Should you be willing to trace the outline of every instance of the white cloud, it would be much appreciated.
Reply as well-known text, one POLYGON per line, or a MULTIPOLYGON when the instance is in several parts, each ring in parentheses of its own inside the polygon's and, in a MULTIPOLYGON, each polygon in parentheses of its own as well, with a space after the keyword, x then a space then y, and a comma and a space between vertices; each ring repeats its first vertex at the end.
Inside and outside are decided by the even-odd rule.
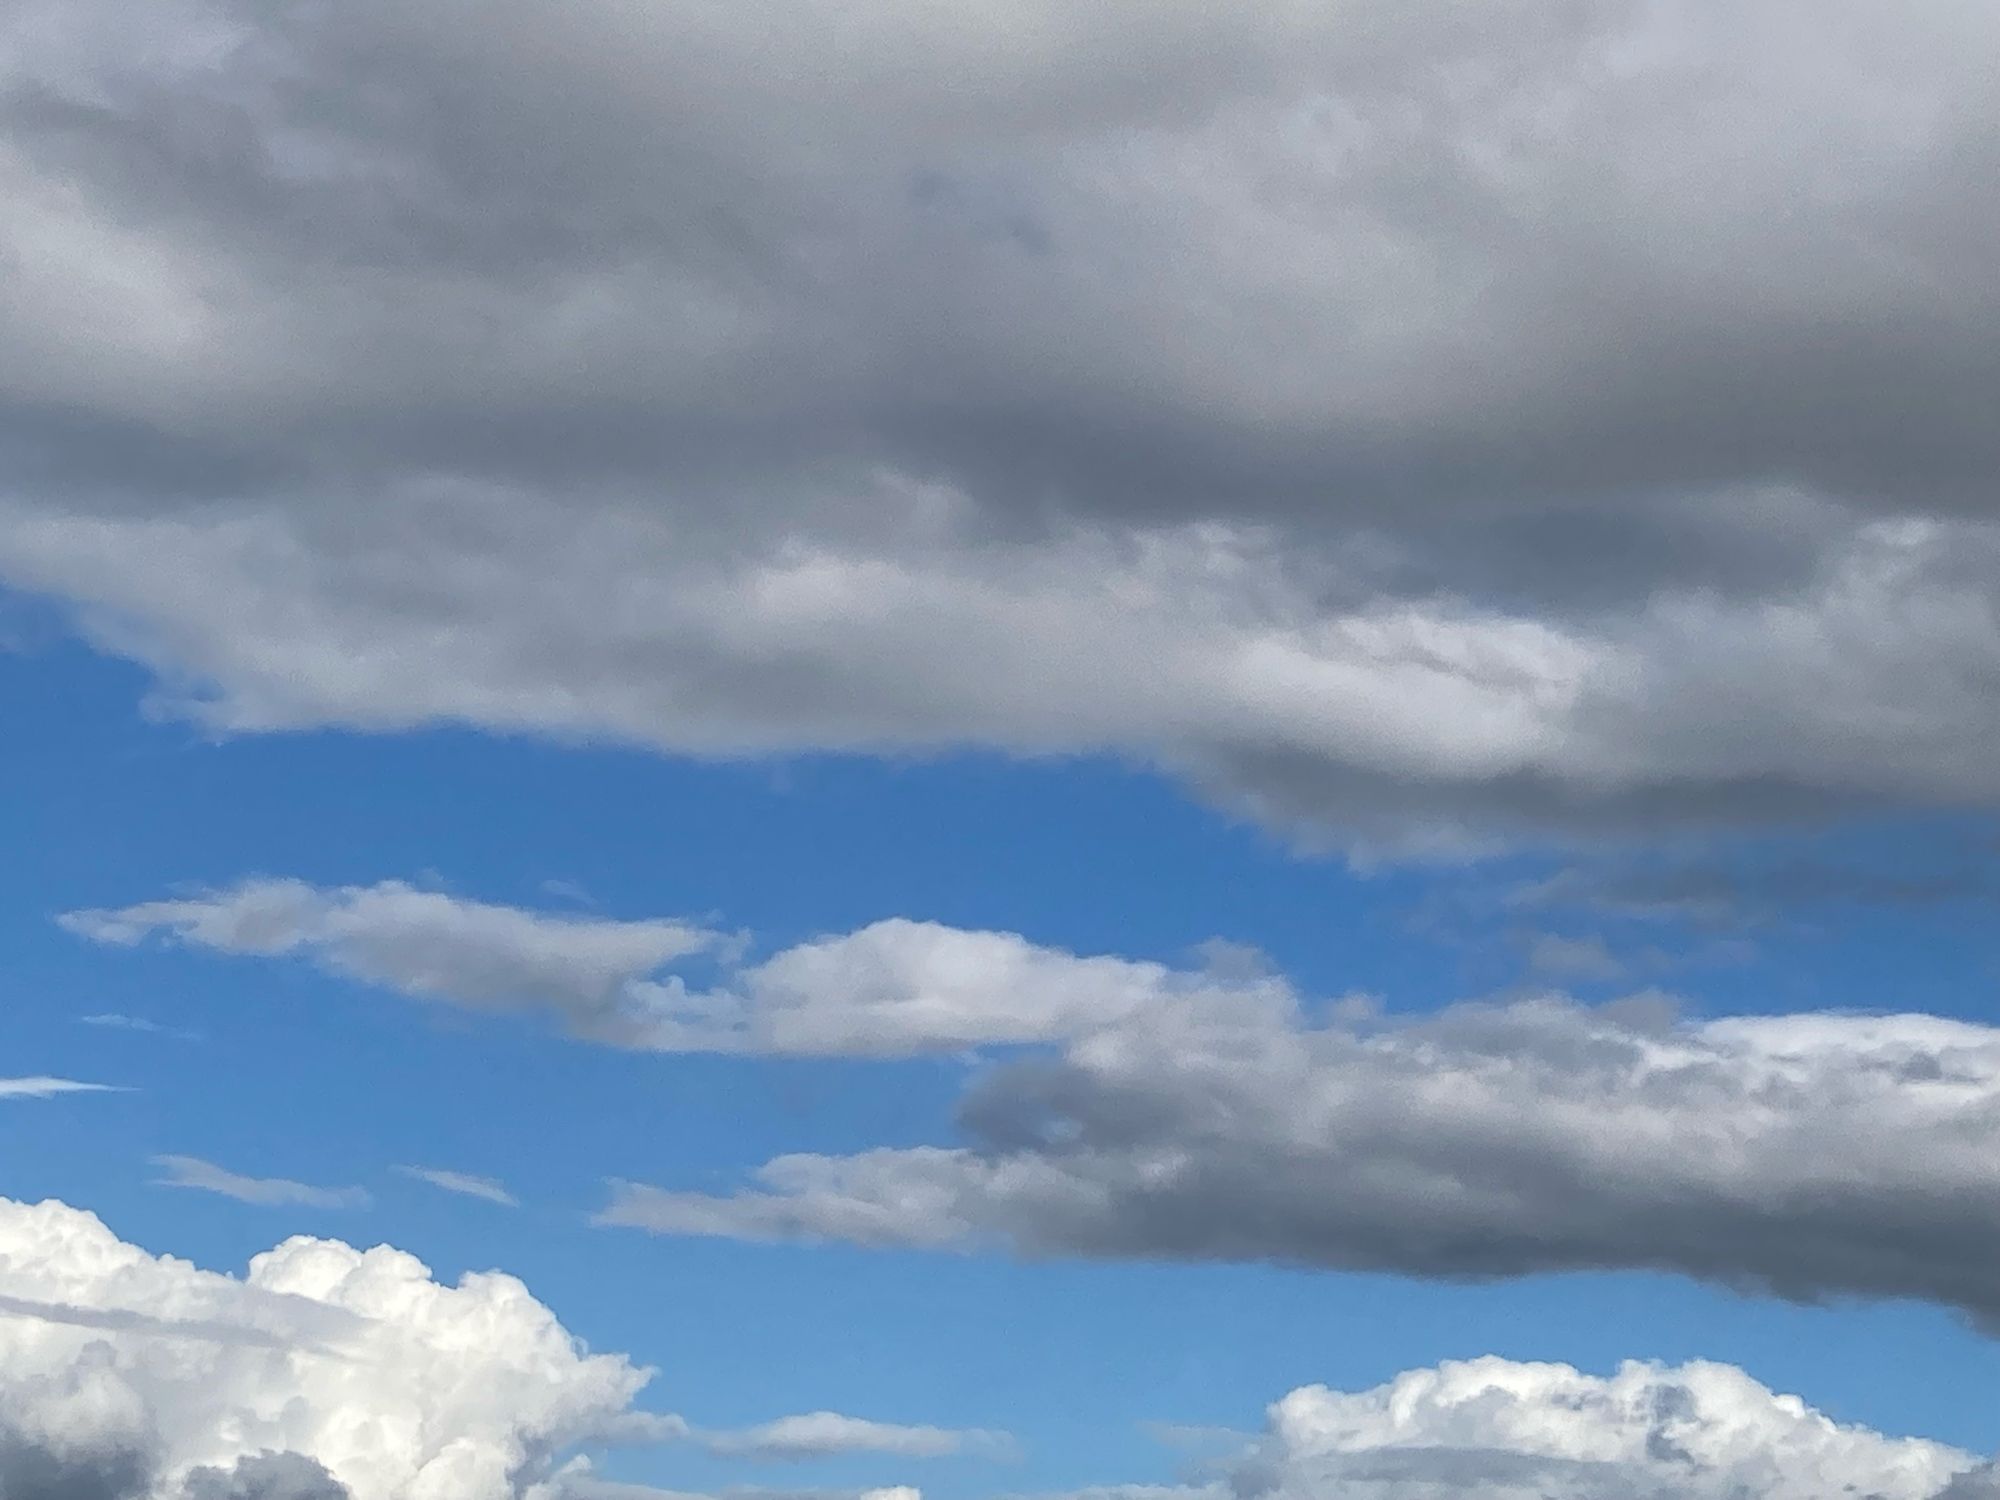
MULTIPOLYGON (((94 1217, 59 1204, 0 1203, 0 1430, 0 1493, 122 1500, 652 1500, 671 1492, 602 1480, 576 1451, 604 1439, 640 1436, 647 1420, 689 1428, 630 1408, 649 1375, 616 1355, 591 1355, 512 1277, 478 1272, 446 1287, 408 1254, 298 1237, 253 1260, 244 1278, 222 1276, 121 1243, 94 1217)), ((1988 1481, 1974 1456, 1942 1444, 1844 1426, 1724 1365, 1626 1365, 1608 1377, 1487 1358, 1409 1372, 1376 1389, 1349 1395, 1309 1385, 1273 1404, 1266 1434, 1220 1464, 1215 1484, 1181 1488, 1107 1487, 1091 1493, 1175 1500, 1308 1500, 1331 1493, 1363 1500, 1806 1500, 1861 1493, 1887 1500, 1971 1500, 1988 1481)), ((784 1455, 868 1451, 909 1458, 955 1451, 920 1429, 814 1413, 747 1430, 784 1455)), ((910 1500, 916 1491, 899 1486, 859 1492, 730 1487, 726 1500, 910 1500)))
POLYGON ((1225 1480, 1205 1487, 1153 1491, 1158 1500, 1315 1500, 1335 1494, 1346 1500, 1803 1500, 1862 1494, 1880 1500, 1937 1500, 1967 1492, 1952 1486, 1975 1471, 1974 1455, 1922 1439, 1885 1437, 1866 1428, 1837 1424, 1793 1396, 1774 1393, 1734 1367, 1704 1362, 1671 1367, 1632 1362, 1608 1377, 1591 1376, 1566 1366, 1485 1358, 1408 1372, 1373 1390, 1349 1394, 1309 1385, 1273 1404, 1266 1436, 1224 1466, 1225 1480))
MULTIPOLYGON (((595 1480, 583 1450, 600 1442, 689 1439, 696 1431, 679 1418, 631 1409, 651 1374, 618 1355, 590 1354, 517 1280, 497 1272, 471 1273, 447 1287, 413 1257, 385 1245, 364 1252, 338 1242, 296 1237, 253 1259, 244 1278, 221 1275, 120 1242, 96 1217, 53 1201, 33 1206, 0 1202, 0 1496, 73 1500, 549 1500, 650 1491, 595 1480)), ((867 1422, 822 1411, 737 1432, 699 1435, 719 1455, 776 1459, 871 1453, 909 1459, 979 1451, 998 1435, 867 1422)), ((869 1491, 891 1500, 915 1491, 869 1491)))
POLYGON ((98 942, 131 945, 158 931, 190 946, 237 955, 305 957, 329 972, 401 991, 414 997, 481 1010, 558 1009, 578 1033, 617 1039, 631 1024, 625 1013, 635 982, 668 962, 718 945, 720 935, 677 919, 626 922, 541 913, 477 902, 392 881, 366 887, 317 888, 295 880, 251 879, 227 890, 113 910, 77 911, 59 919, 67 929, 98 942))
MULTIPOLYGON (((386 1247, 363 1252, 335 1242, 296 1238, 255 1259, 243 1279, 221 1276, 120 1243, 95 1217, 55 1203, 30 1206, 0 1201, 0 1279, 44 1312, 0 1315, 0 1493, 14 1494, 31 1460, 110 1500, 207 1500, 239 1465, 269 1453, 289 1456, 294 1479, 318 1465, 355 1500, 514 1500, 538 1494, 555 1460, 625 1410, 647 1376, 618 1356, 587 1356, 553 1316, 511 1278, 489 1272, 441 1286, 414 1258, 386 1247), (188 1485, 189 1476, 204 1467, 220 1472, 188 1485)), ((267 1477, 243 1498, 288 1495, 267 1477)))
POLYGON ((504 1207, 519 1207, 519 1201, 498 1180, 449 1170, 404 1165, 395 1169, 402 1174, 450 1193, 477 1198, 504 1207))
POLYGON ((229 954, 268 957, 302 955, 335 971, 424 999, 475 1008, 542 1009, 558 1017, 573 1035, 640 1050, 815 1056, 902 1056, 1055 1040, 1097 1029, 1177 994, 1239 1005, 1290 1004, 1289 993, 1276 981, 1231 978, 1108 957, 1083 958, 1031 944, 1017 935, 892 918, 846 934, 807 941, 751 964, 710 934, 673 921, 606 923, 481 904, 388 882, 365 891, 322 891, 295 881, 255 881, 175 901, 71 913, 59 919, 70 930, 95 941, 129 945, 160 931, 182 943, 229 954), (714 951, 722 982, 705 990, 659 968, 704 946, 714 951))
POLYGON ((202 1191, 261 1206, 297 1206, 321 1209, 366 1207, 371 1200, 365 1190, 355 1187, 329 1189, 278 1178, 258 1178, 241 1175, 200 1159, 182 1155, 164 1155, 153 1158, 153 1163, 167 1174, 156 1180, 156 1185, 202 1191))
POLYGON ((122 1091, 114 1086, 43 1076, 0 1078, 0 1099, 46 1099, 70 1094, 114 1092, 122 1091))

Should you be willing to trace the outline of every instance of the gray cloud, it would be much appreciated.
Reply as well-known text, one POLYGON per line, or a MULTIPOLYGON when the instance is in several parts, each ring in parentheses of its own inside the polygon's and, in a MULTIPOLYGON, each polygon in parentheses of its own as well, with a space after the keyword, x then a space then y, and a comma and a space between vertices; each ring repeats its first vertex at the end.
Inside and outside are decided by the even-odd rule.
POLYGON ((0 1294, 0 1316, 136 1336, 271 1349, 307 1349, 320 1354, 337 1356, 341 1338, 355 1329, 352 1319, 305 1299, 276 1296, 245 1296, 237 1318, 194 1318, 163 1316, 128 1306, 87 1306, 0 1294))
POLYGON ((1269 818, 1346 840, 1457 847, 1498 835, 1998 800, 1995 462, 2000 298, 1980 272, 2000 118, 1980 60, 2000 37, 1987 7, 1816 5, 1277 4, 1224 26, 1195 3, 933 7, 883 0, 796 16, 578 5, 343 4, 173 0, 138 25, 108 0, 28 0, 4 21, 0 178, 9 202, 0 445, 18 487, 0 501, 0 577, 68 600, 92 640, 155 667, 163 700, 222 729, 458 723, 707 754, 957 748, 1108 753, 1161 766, 1269 818))
POLYGON ((349 1500, 349 1492, 316 1461, 298 1453, 270 1452, 239 1457, 226 1470, 206 1465, 191 1472, 184 1485, 185 1500, 349 1500))
POLYGON ((1539 979, 1551 982, 1615 982, 1629 973, 1627 965, 1614 954, 1602 938, 1594 936, 1572 937, 1550 932, 1539 932, 1527 937, 1525 958, 1529 972, 1539 979))
POLYGON ((1793 859, 1774 864, 1695 862, 1635 867, 1573 868, 1510 892, 1509 903, 1520 908, 1577 908, 1611 917, 1719 929, 1753 929, 1795 919, 1799 914, 1846 906, 1907 908, 1956 904, 1989 905, 2000 899, 2000 889, 1985 870, 1962 864, 1910 873, 1793 859))
POLYGON ((1808 1301, 1853 1296, 1928 1298, 2000 1327, 2000 1284, 1985 1248, 2000 1231, 2000 1031, 1931 1017, 1819 1014, 1677 1022, 1653 1004, 1586 1009, 1558 999, 1461 1006, 1422 1020, 1325 1019, 1209 994, 1168 997, 1065 1043, 1059 1055, 1005 1063, 975 1076, 959 1107, 965 1144, 774 1158, 740 1191, 720 1195, 620 1182, 598 1222, 666 1233, 957 1250, 997 1245, 1031 1256, 1267 1261, 1469 1280, 1590 1269, 1653 1269, 1808 1301))

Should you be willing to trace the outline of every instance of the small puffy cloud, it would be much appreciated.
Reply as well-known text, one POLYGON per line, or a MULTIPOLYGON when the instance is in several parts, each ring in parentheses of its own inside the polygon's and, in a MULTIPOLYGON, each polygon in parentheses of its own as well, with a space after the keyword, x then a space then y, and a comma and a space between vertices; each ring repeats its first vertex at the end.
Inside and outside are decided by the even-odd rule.
POLYGON ((0 1078, 0 1099, 47 1099, 72 1094, 118 1092, 124 1091, 115 1086, 44 1076, 30 1076, 14 1078, 0 1078))
POLYGON ((243 1278, 219 1275, 121 1243, 95 1217, 54 1202, 32 1206, 0 1201, 0 1280, 29 1307, 0 1308, 0 1494, 80 1500, 527 1500, 555 1495, 548 1485, 564 1454, 625 1414, 647 1375, 619 1356, 588 1354, 516 1280, 496 1273, 467 1275, 455 1286, 440 1285, 416 1259, 386 1246, 364 1252, 337 1242, 296 1238, 254 1259, 243 1278))
POLYGON ((244 1203, 266 1206, 295 1206, 322 1209, 365 1207, 371 1202, 368 1193, 359 1187, 333 1188, 318 1187, 280 1178, 259 1178, 242 1175, 198 1158, 180 1155, 162 1155, 152 1161, 165 1175, 155 1180, 155 1185, 196 1190, 228 1197, 244 1203))
POLYGON ((498 1180, 449 1170, 404 1165, 396 1168, 399 1173, 450 1193, 476 1198, 505 1207, 519 1207, 519 1201, 498 1180))

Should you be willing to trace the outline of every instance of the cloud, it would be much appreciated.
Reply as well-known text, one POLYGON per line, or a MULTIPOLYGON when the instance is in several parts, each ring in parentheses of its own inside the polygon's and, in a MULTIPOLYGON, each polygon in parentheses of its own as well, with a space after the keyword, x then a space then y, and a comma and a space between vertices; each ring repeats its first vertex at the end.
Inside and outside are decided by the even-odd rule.
POLYGON ((1225 27, 1201 4, 825 6, 774 36, 763 9, 501 4, 475 29, 439 0, 318 5, 174 0, 137 29, 111 0, 24 0, 5 20, 0 184, 9 204, 0 443, 18 480, 0 499, 0 577, 62 600, 90 640, 155 669, 161 703, 223 731, 457 724, 698 754, 996 749, 1136 759, 1314 837, 1460 849, 1498 837, 1800 817, 1867 805, 1995 804, 2000 529, 1992 494, 2000 298, 1979 271, 2000 114, 1982 70, 2000 25, 1984 6, 1765 5, 1275 4, 1225 27))
POLYGON ((724 1457, 795 1461, 874 1452, 906 1458, 937 1458, 969 1452, 999 1452, 1011 1449, 1011 1440, 1005 1434, 979 1429, 950 1429, 876 1422, 825 1410, 785 1417, 741 1431, 695 1432, 695 1439, 710 1452, 724 1457))
POLYGON ((1685 924, 1701 928, 1746 930, 1779 924, 1801 911, 1846 906, 1909 908, 1958 904, 1991 905, 2000 895, 1987 871, 1966 866, 1908 873, 1792 859, 1773 864, 1701 862, 1599 868, 1575 867, 1513 890, 1508 901, 1519 908, 1574 908, 1624 920, 1685 924))
POLYGON ((318 1463, 295 1453, 266 1453, 239 1458, 226 1470, 209 1465, 190 1472, 185 1487, 185 1500, 348 1500, 348 1491, 318 1463))
POLYGON ((277 1178, 256 1178, 241 1175, 198 1158, 178 1155, 164 1155, 153 1158, 153 1163, 167 1174, 155 1180, 155 1185, 199 1190, 262 1206, 296 1206, 324 1209, 367 1207, 371 1199, 365 1190, 357 1187, 330 1189, 277 1178))
POLYGON ((257 1306, 282 1315, 275 1330, 269 1320, 244 1321, 239 1318, 194 1318, 161 1316, 129 1307, 106 1308, 47 1302, 13 1296, 0 1296, 0 1315, 86 1329, 100 1329, 128 1335, 274 1349, 309 1348, 318 1353, 339 1357, 338 1341, 354 1331, 352 1319, 305 1299, 274 1296, 253 1299, 257 1306))
POLYGON ((754 1486, 733 1486, 708 1494, 702 1494, 607 1480, 596 1477, 587 1461, 581 1461, 566 1468, 557 1486, 561 1500, 922 1500, 922 1493, 917 1487, 902 1485, 854 1489, 789 1489, 754 1486))
MULTIPOLYGON (((0 1271, 28 1305, 0 1308, 0 1491, 60 1500, 655 1500, 672 1492, 602 1480, 576 1449, 619 1432, 649 1374, 616 1355, 590 1354, 513 1278, 473 1273, 447 1287, 404 1252, 297 1237, 254 1259, 241 1279, 123 1245, 95 1217, 60 1204, 0 1203, 0 1271)), ((1729 1366, 1627 1364, 1603 1378, 1562 1366, 1484 1358, 1408 1372, 1373 1390, 1348 1394, 1308 1385, 1274 1403, 1264 1435, 1218 1460, 1213 1483, 1092 1492, 1168 1500, 1302 1500, 1334 1492, 1360 1500, 1429 1500, 1444 1494, 1498 1500, 1820 1500, 1828 1494, 1869 1494, 1883 1500, 1967 1500, 1990 1491, 1991 1471, 1954 1447, 1839 1424, 1729 1366)), ((859 1492, 729 1487, 723 1500, 914 1500, 916 1490, 900 1486, 859 1492)), ((820 1422, 828 1432, 931 1433, 818 1414, 771 1423, 757 1433, 820 1422)), ((813 1450, 923 1454, 916 1445, 834 1443, 813 1450)))
POLYGON ((557 1500, 622 1488, 595 1481, 576 1451, 606 1441, 695 1441, 721 1457, 791 1460, 871 1453, 906 1459, 1005 1452, 1004 1434, 873 1422, 822 1410, 738 1431, 700 1431, 676 1416, 635 1411, 631 1403, 652 1376, 620 1355, 590 1354, 517 1280, 497 1272, 471 1273, 447 1287, 413 1257, 386 1245, 363 1252, 336 1241, 296 1237, 253 1259, 240 1279, 121 1243, 95 1216, 53 1201, 35 1205, 0 1203, 0 1433, 0 1495, 52 1500, 557 1500))
POLYGON ((125 1031, 169 1037, 180 1040, 200 1040, 194 1033, 161 1025, 148 1019, 115 1013, 100 1013, 77 1017, 78 1023, 100 1029, 125 1031))
POLYGON ((624 922, 540 913, 477 902, 392 881, 366 887, 317 888, 295 880, 249 879, 230 889, 113 910, 78 911, 59 918, 65 928, 96 942, 130 946, 159 931, 189 946, 235 955, 304 957, 329 972, 431 1000, 477 1010, 556 1009, 582 1034, 620 1035, 628 1024, 622 1013, 635 982, 665 963, 717 945, 720 935, 678 920, 624 922))
POLYGON ((503 1207, 519 1207, 519 1201, 497 1180, 448 1170, 399 1165, 396 1169, 401 1174, 451 1193, 477 1198, 503 1207))
POLYGON ((254 1259, 242 1279, 215 1274, 120 1243, 95 1217, 53 1202, 34 1206, 0 1202, 0 1275, 25 1298, 66 1315, 0 1309, 0 1493, 78 1500, 539 1500, 563 1454, 624 1412, 648 1376, 618 1356, 589 1355, 516 1280, 496 1273, 468 1275, 454 1287, 438 1284, 415 1258, 386 1247, 362 1252, 336 1242, 296 1238, 254 1259))
POLYGON ((1627 975, 1626 965, 1613 954, 1602 938, 1594 936, 1570 937, 1553 933, 1535 933, 1528 941, 1526 960, 1529 971, 1540 979, 1556 982, 1567 981, 1613 983, 1627 975))
MULTIPOLYGON (((965 1144, 776 1159, 734 1194, 620 1184, 600 1220, 667 1233, 957 1248, 997 1243, 1027 1254, 1273 1261, 1471 1278, 1602 1268, 1652 1268, 1805 1299, 1850 1295, 1930 1298, 2000 1327, 2000 1282, 1980 1248, 2000 1231, 2000 1030, 1930 1017, 1820 1014, 1693 1021, 1644 996, 1591 1010, 1557 997, 1458 1007, 1419 1021, 1301 996, 1286 979, 1217 949, 1194 968, 1041 947, 1020 936, 896 919, 796 945, 755 963, 722 961, 716 986, 697 990, 671 974, 625 980, 613 999, 545 964, 529 972, 569 1028, 629 1047, 774 1055, 893 1057, 996 1048, 1028 1051, 976 1075, 960 1106, 965 1144)), ((253 953, 293 947, 240 933, 241 890, 175 904, 170 919, 185 939, 253 953)), ((158 918, 159 903, 70 919, 80 931, 135 940, 158 918)), ((198 1163, 178 1171, 252 1201, 322 1189, 252 1182, 198 1163)), ((481 975, 504 973, 512 947, 487 956, 462 940, 453 962, 481 975)), ((502 910, 491 931, 535 930, 548 919, 529 913, 502 910)), ((529 979, 502 982, 518 1006, 535 1000, 529 979)), ((329 899, 298 886, 308 910, 329 899)))
POLYGON ((1939 1444, 1835 1423, 1794 1396, 1775 1394, 1735 1367, 1705 1362, 1670 1367, 1631 1361, 1606 1378, 1562 1366, 1484 1358, 1407 1372, 1372 1390, 1349 1394, 1314 1385, 1294 1390, 1271 1407, 1262 1439, 1221 1465, 1221 1478, 1207 1485, 1133 1492, 1110 1488, 1089 1493, 1111 1496, 1151 1493, 1155 1500, 1224 1500, 1225 1496, 1304 1500, 1336 1494, 1347 1500, 1634 1500, 1821 1500, 1830 1495, 1867 1495, 1882 1500, 1946 1500, 1966 1493, 1982 1474, 1973 1455, 1939 1444))
POLYGON ((0 1099, 46 1099, 70 1094, 87 1093, 124 1092, 113 1086, 42 1076, 13 1078, 0 1078, 0 1099))
POLYGON ((63 916, 64 927, 94 941, 131 945, 162 931, 183 944, 240 956, 307 956, 321 966, 419 998, 479 1009, 539 1009, 554 1015, 575 1036, 640 1050, 810 1056, 903 1056, 1055 1040, 1094 1029, 1176 994, 1208 994, 1242 1004, 1282 1003, 1283 987, 1259 977, 1231 978, 1227 961, 1209 970, 1178 972, 1156 963, 1074 955, 1033 945, 1018 935, 897 919, 795 945, 752 964, 728 948, 714 955, 722 980, 702 989, 658 967, 713 943, 709 935, 672 921, 605 923, 473 903, 396 884, 328 892, 293 881, 251 881, 221 892, 63 916))
MULTIPOLYGON (((1558 996, 1459 1006, 1416 1019, 1307 1003, 1280 977, 1239 980, 1040 950, 1016 971, 1114 999, 1046 1051, 991 1065, 974 1075, 959 1105, 963 1144, 775 1158, 739 1191, 721 1194, 619 1183, 599 1222, 667 1233, 946 1249, 1001 1245, 1027 1255, 1252 1260, 1472 1279, 1569 1270, 1651 1268, 1807 1300, 1848 1295, 1929 1298, 2000 1327, 2000 1281, 1984 1248, 2000 1231, 2000 1029, 1926 1016, 1831 1013, 1679 1020, 1655 999, 1588 1009, 1558 996)), ((948 991, 957 968, 885 970, 862 948, 853 971, 822 976, 828 996, 864 995, 879 1008, 948 991)))

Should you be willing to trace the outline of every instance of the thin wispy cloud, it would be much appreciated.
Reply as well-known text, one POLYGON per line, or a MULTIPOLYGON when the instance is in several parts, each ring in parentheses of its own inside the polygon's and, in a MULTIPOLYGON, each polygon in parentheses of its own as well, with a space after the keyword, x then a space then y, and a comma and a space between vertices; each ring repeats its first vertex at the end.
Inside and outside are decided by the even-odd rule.
POLYGON ((189 1041, 200 1040, 195 1033, 179 1028, 166 1026, 146 1018, 116 1013, 99 1013, 77 1017, 78 1024, 104 1030, 123 1031, 189 1041))
POLYGON ((67 1095, 129 1092, 123 1087, 48 1076, 0 1078, 0 1099, 49 1099, 67 1095))
POLYGON ((204 1160, 182 1155, 162 1155, 151 1159, 164 1175, 154 1179, 154 1185, 207 1192, 258 1206, 295 1206, 322 1209, 363 1208, 371 1202, 370 1195, 360 1187, 329 1188, 314 1186, 282 1178, 259 1178, 239 1174, 204 1160))
POLYGON ((879 1422, 828 1411, 819 1411, 780 1418, 755 1427, 733 1431, 690 1430, 690 1438, 712 1454, 725 1457, 786 1461, 816 1460, 854 1454, 880 1454, 906 1458, 939 1458, 975 1453, 996 1456, 1013 1454, 1016 1445, 1008 1434, 984 1429, 957 1429, 879 1422))
POLYGON ((519 1200, 496 1179, 443 1169, 400 1165, 393 1169, 400 1174, 452 1194, 473 1198, 509 1208, 519 1207, 519 1200))

